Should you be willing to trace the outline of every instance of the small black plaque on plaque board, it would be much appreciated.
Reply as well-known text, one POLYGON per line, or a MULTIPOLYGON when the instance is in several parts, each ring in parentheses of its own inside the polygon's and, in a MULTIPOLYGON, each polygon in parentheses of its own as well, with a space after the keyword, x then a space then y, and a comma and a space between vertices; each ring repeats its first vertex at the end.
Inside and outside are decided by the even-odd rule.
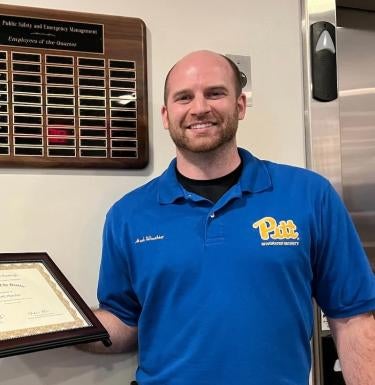
POLYGON ((148 162, 147 68, 146 57, 146 28, 142 19, 16 6, 0 5, 0 167, 99 168, 144 168, 148 162))

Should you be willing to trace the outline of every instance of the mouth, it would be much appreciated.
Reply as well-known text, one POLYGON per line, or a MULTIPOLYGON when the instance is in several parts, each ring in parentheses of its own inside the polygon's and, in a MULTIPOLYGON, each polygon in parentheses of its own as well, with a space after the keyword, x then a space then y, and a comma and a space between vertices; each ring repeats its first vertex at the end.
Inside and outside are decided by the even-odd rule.
POLYGON ((187 126, 188 129, 205 129, 210 127, 215 126, 218 124, 214 122, 210 122, 208 121, 206 122, 199 122, 193 123, 187 126))

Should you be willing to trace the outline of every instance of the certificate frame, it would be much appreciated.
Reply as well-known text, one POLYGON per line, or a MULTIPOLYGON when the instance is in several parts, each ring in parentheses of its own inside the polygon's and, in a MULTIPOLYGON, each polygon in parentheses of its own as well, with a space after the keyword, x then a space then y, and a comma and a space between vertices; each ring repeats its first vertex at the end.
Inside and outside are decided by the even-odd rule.
POLYGON ((0 253, 0 358, 15 355, 65 346, 96 341, 102 341, 106 347, 111 345, 109 334, 94 314, 46 252, 33 252, 31 253, 0 253), (37 303, 35 311, 28 311, 28 306, 32 306, 37 303), (33 298, 33 293, 42 294, 43 298, 33 298), (12 321, 4 322, 8 318, 16 318, 16 322, 12 321), (43 304, 43 310, 39 309, 43 304))

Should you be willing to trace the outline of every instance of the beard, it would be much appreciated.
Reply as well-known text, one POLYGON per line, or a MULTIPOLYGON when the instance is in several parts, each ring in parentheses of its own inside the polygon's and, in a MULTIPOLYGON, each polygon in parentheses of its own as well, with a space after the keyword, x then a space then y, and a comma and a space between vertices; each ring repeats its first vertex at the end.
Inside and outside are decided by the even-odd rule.
POLYGON ((232 141, 235 137, 238 126, 238 114, 236 110, 224 120, 216 118, 217 124, 209 129, 215 132, 210 134, 205 133, 201 135, 189 135, 189 131, 195 129, 183 128, 180 125, 169 120, 169 131, 171 138, 176 146, 180 150, 186 150, 195 153, 202 153, 214 151, 232 141))

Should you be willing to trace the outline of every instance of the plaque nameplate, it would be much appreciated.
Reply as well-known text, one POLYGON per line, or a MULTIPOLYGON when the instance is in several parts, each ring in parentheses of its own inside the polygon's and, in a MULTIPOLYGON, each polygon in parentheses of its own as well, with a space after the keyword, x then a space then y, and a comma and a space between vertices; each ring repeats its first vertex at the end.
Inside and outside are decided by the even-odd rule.
POLYGON ((18 46, 22 47, 63 50, 88 52, 95 53, 104 53, 103 36, 103 25, 54 20, 6 15, 0 14, 0 45, 18 46))

